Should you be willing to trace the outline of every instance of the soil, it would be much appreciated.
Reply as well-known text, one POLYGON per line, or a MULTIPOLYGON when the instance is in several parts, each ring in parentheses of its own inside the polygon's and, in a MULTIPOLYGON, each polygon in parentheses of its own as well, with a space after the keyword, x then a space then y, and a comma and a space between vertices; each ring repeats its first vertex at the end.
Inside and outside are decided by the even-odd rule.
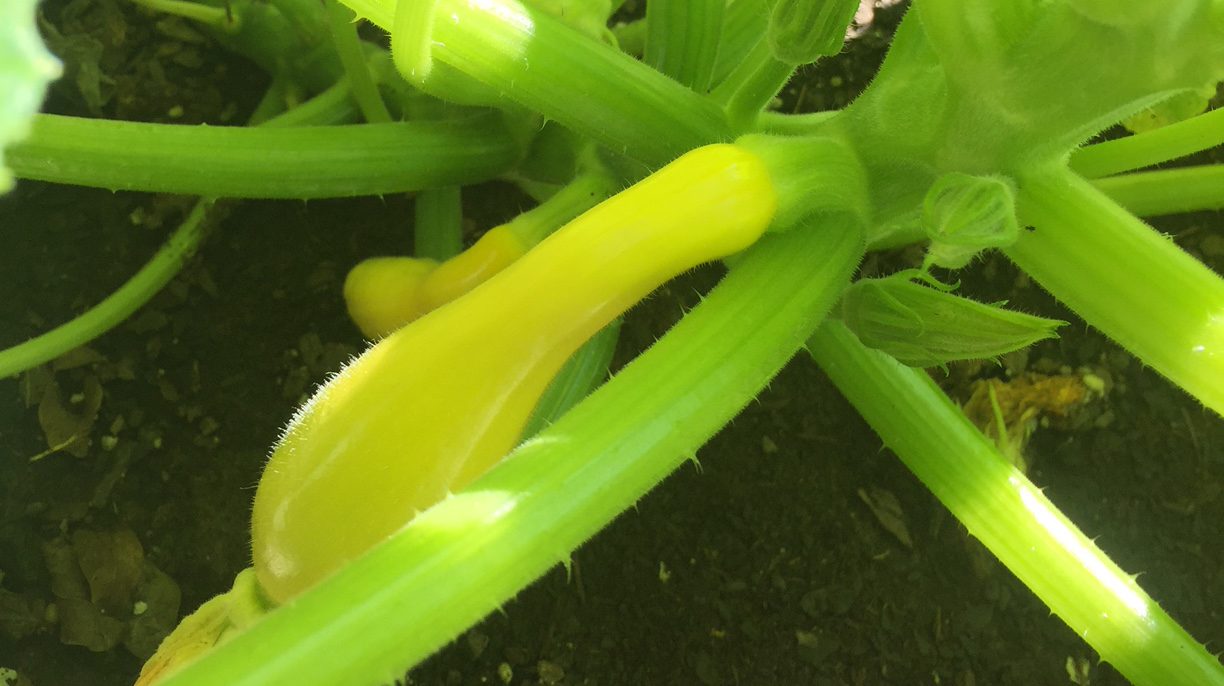
MULTIPOLYGON (((797 357, 762 395, 700 452, 701 471, 685 466, 573 555, 572 575, 558 567, 405 678, 415 684, 819 684, 1067 685, 1069 660, 1096 686, 1127 683, 979 546, 881 443, 810 360, 797 357), (859 493, 892 494, 912 544, 906 545, 875 516, 859 493)), ((248 562, 248 507, 269 447, 303 395, 364 345, 337 296, 346 269, 368 255, 405 251, 411 243, 411 198, 236 203, 193 261, 160 295, 119 327, 89 344, 95 354, 44 372, 35 398, 27 376, 0 381, 0 664, 38 686, 131 684, 142 660, 116 641, 133 619, 132 590, 160 570, 177 584, 184 613, 224 589, 248 562), (76 454, 48 450, 44 400, 49 377, 60 394, 60 407, 87 427, 76 454), (63 625, 72 608, 97 620, 92 633, 63 643, 63 625), (57 562, 74 555, 83 583, 57 562)), ((991 257, 964 274, 965 287, 980 298, 1071 322, 1060 339, 1037 345, 1027 355, 1027 368, 1089 368, 1108 374, 1112 387, 1085 423, 1039 427, 1025 451, 1032 479, 1180 622, 1212 650, 1224 648, 1224 422, 1071 315, 1001 259, 991 257)), ((70 318, 109 294, 145 262, 185 211, 182 199, 22 182, 0 205, 0 346, 15 344, 70 318)), ((80 87, 58 87, 49 108, 78 115, 222 123, 249 111, 265 82, 256 67, 159 26, 125 3, 47 2, 43 13, 53 24, 121 22, 127 39, 103 46, 110 72, 146 80, 91 101, 80 87), (160 79, 191 92, 155 88, 160 79)), ((810 70, 789 94, 787 107, 841 106, 864 84, 898 14, 893 10, 841 60, 810 70)), ((652 341, 720 275, 708 266, 664 287, 628 317, 617 359, 623 361, 652 341)), ((1218 271, 1224 267, 1223 215, 1204 212, 1162 227, 1218 271)), ((464 194, 473 234, 527 206, 512 190, 493 184, 464 194)))

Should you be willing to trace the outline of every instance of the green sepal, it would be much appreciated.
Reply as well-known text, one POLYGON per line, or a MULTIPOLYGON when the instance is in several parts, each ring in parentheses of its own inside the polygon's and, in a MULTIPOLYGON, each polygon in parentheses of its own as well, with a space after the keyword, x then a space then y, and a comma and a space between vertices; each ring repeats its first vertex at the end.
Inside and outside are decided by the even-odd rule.
POLYGON ((913 270, 883 278, 863 279, 852 284, 842 296, 841 319, 864 345, 880 350, 911 367, 943 366, 955 360, 992 359, 1044 339, 1058 337, 1054 330, 1067 322, 1033 316, 981 303, 939 289, 951 289, 941 284, 936 289, 914 282, 914 278, 932 279, 913 270))
POLYGON ((823 56, 831 56, 839 53, 843 45, 847 28, 854 16, 859 4, 858 0, 778 0, 771 14, 767 32, 767 37, 771 51, 778 60, 789 64, 798 65, 813 62, 823 56))
POLYGON ((1016 218, 1014 186, 1007 178, 993 176, 977 176, 951 171, 937 179, 924 198, 921 219, 924 230, 931 242, 924 266, 934 265, 957 270, 967 264, 983 249, 1010 246, 1019 236, 1019 225, 1016 218))

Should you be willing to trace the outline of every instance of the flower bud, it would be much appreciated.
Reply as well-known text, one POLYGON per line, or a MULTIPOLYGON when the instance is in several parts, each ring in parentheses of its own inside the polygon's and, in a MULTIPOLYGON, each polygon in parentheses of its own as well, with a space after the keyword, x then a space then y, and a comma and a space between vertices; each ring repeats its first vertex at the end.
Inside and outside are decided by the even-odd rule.
POLYGON ((957 172, 943 174, 932 186, 923 201, 922 226, 931 242, 925 264, 955 269, 965 266, 982 249, 1010 245, 1019 237, 1019 227, 1015 213, 1015 194, 1010 181, 1000 177, 974 176, 957 172))
POLYGON ((847 29, 859 5, 858 0, 778 0, 773 9, 768 26, 767 37, 772 52, 778 60, 791 64, 806 64, 815 61, 821 57, 835 55, 841 51, 847 29))
POLYGON ((851 285, 842 298, 842 319, 863 344, 882 351, 911 367, 942 366, 952 361, 997 357, 1047 338, 1057 337, 1055 329, 1066 322, 1037 317, 981 303, 914 282, 910 271, 885 278, 860 280, 851 285))

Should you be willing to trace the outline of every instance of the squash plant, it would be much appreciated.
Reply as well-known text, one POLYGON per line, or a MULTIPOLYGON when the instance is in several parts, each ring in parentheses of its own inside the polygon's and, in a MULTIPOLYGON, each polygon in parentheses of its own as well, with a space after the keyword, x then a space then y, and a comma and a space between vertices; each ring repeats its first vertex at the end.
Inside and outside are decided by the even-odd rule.
MULTIPOLYGON (((1224 77, 1224 1, 1178 0, 1172 3, 918 0, 902 22, 883 67, 865 93, 844 110, 800 116, 771 113, 767 106, 799 66, 837 53, 856 3, 839 0, 652 0, 636 29, 608 30, 611 4, 482 0, 206 3, 142 0, 150 8, 192 16, 273 74, 273 84, 247 128, 195 128, 34 116, 27 137, 8 146, 6 162, 16 176, 65 183, 203 196, 160 255, 110 300, 62 328, 0 354, 0 375, 13 374, 87 341, 140 306, 197 246, 218 197, 316 198, 419 190, 419 224, 418 257, 440 259, 370 288, 371 311, 391 311, 437 268, 471 281, 380 342, 318 392, 285 433, 256 499, 256 582, 242 575, 219 615, 209 614, 204 648, 145 678, 167 684, 374 683, 395 678, 536 579, 682 463, 741 409, 796 352, 805 349, 894 451, 968 529, 1105 659, 1136 684, 1224 684, 1224 669, 1044 497, 919 368, 1000 355, 1052 334, 1054 323, 967 300, 934 279, 932 268, 962 268, 984 249, 997 249, 1093 325, 1217 413, 1224 410, 1224 282, 1135 216, 1224 207, 1224 166, 1131 173, 1224 142, 1221 112, 1174 111, 1224 77), (548 396, 542 420, 522 429, 562 357, 660 281, 693 264, 737 252, 723 281, 656 344, 585 399, 548 396), (542 229, 524 232, 526 255, 489 271, 455 256, 453 187, 498 175, 510 177, 541 201, 542 229), (922 266, 878 279, 852 279, 865 251, 926 243, 922 266), (1181 121, 1124 140, 1081 147, 1105 128, 1149 108, 1181 121), (405 480, 396 463, 449 473, 420 501, 398 502, 379 479, 405 480), (425 453, 379 400, 397 396, 424 411, 433 402, 425 453), (527 302, 555 293, 572 331, 544 304, 509 320, 491 304, 517 293, 533 282, 527 302), (390 53, 355 37, 349 11, 390 33, 390 53), (489 375, 538 361, 548 361, 513 379, 500 398, 480 389, 489 375), (643 249, 637 231, 656 224, 666 229, 643 249), (588 211, 604 188, 629 187, 588 211), (616 306, 591 305, 575 295, 596 293, 616 306), (488 340, 499 325, 522 334, 488 340), (277 585, 308 566, 310 579, 277 585)), ((14 94, 37 92, 50 69, 26 46, 10 61, 14 94)), ((552 386, 585 388, 607 338, 595 337, 552 386)), ((17 135, 25 126, 29 95, 2 111, 17 135)))

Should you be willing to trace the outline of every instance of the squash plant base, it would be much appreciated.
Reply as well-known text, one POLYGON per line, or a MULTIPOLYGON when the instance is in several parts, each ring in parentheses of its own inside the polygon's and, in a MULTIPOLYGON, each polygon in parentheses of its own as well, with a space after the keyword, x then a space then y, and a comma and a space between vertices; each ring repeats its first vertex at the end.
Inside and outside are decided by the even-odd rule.
MULTIPOLYGON (((905 683, 956 682, 971 673, 978 684, 1066 683, 1067 658, 1088 660, 1097 686, 1126 683, 976 544, 888 451, 808 359, 799 359, 700 454, 701 472, 686 466, 574 555, 571 574, 558 568, 412 673, 416 683, 497 683, 507 667, 517 682, 630 684, 835 683, 905 683), (892 493, 914 546, 908 549, 883 527, 857 494, 892 493)), ((189 269, 146 309, 92 346, 111 363, 57 373, 64 390, 75 389, 89 372, 101 375, 105 397, 86 459, 56 453, 32 464, 23 459, 46 449, 34 408, 24 407, 16 380, 0 380, 0 496, 3 587, 27 598, 50 599, 41 547, 65 520, 70 528, 134 530, 149 558, 182 586, 184 611, 226 588, 246 562, 249 503, 269 445, 303 393, 362 345, 338 298, 345 269, 379 247, 403 241, 410 200, 378 200, 248 203, 238 207, 189 269), (119 415, 125 420, 110 451, 101 445, 119 415), (108 490, 103 484, 126 459, 126 476, 108 490)), ((1143 584, 1188 630, 1214 650, 1224 643, 1218 617, 1224 614, 1224 501, 1220 480, 1224 423, 1133 361, 1114 370, 1126 389, 1110 396, 1111 426, 1071 433, 1039 429, 1027 450, 1035 481, 1125 568, 1143 574, 1143 584)), ((131 227, 133 211, 156 217, 173 200, 27 183, 1 202, 7 212, 42 218, 37 241, 18 241, 0 254, 0 292, 20 295, 0 301, 0 347, 42 329, 29 314, 55 323, 107 294, 154 251, 162 232, 131 227)), ((0 666, 16 668, 38 686, 78 683, 129 685, 141 663, 121 648, 101 655, 61 644, 52 630, 17 640, 0 639, 0 666)), ((631 314, 621 357, 652 342, 717 276, 708 268, 666 288, 631 314)), ((978 265, 965 290, 1045 316, 1069 318, 1036 288, 1013 290, 1014 272, 1000 259, 978 265)), ((1031 354, 1070 363, 1126 358, 1104 339, 1077 323, 1031 354)), ((790 95, 827 106, 849 101, 848 91, 828 91, 833 75, 848 89, 860 80, 839 61, 827 63, 790 95)), ((499 207, 467 207, 479 226, 494 226, 522 204, 508 197, 499 207)), ((1224 254, 1202 231, 1185 243, 1224 268, 1224 254)))

